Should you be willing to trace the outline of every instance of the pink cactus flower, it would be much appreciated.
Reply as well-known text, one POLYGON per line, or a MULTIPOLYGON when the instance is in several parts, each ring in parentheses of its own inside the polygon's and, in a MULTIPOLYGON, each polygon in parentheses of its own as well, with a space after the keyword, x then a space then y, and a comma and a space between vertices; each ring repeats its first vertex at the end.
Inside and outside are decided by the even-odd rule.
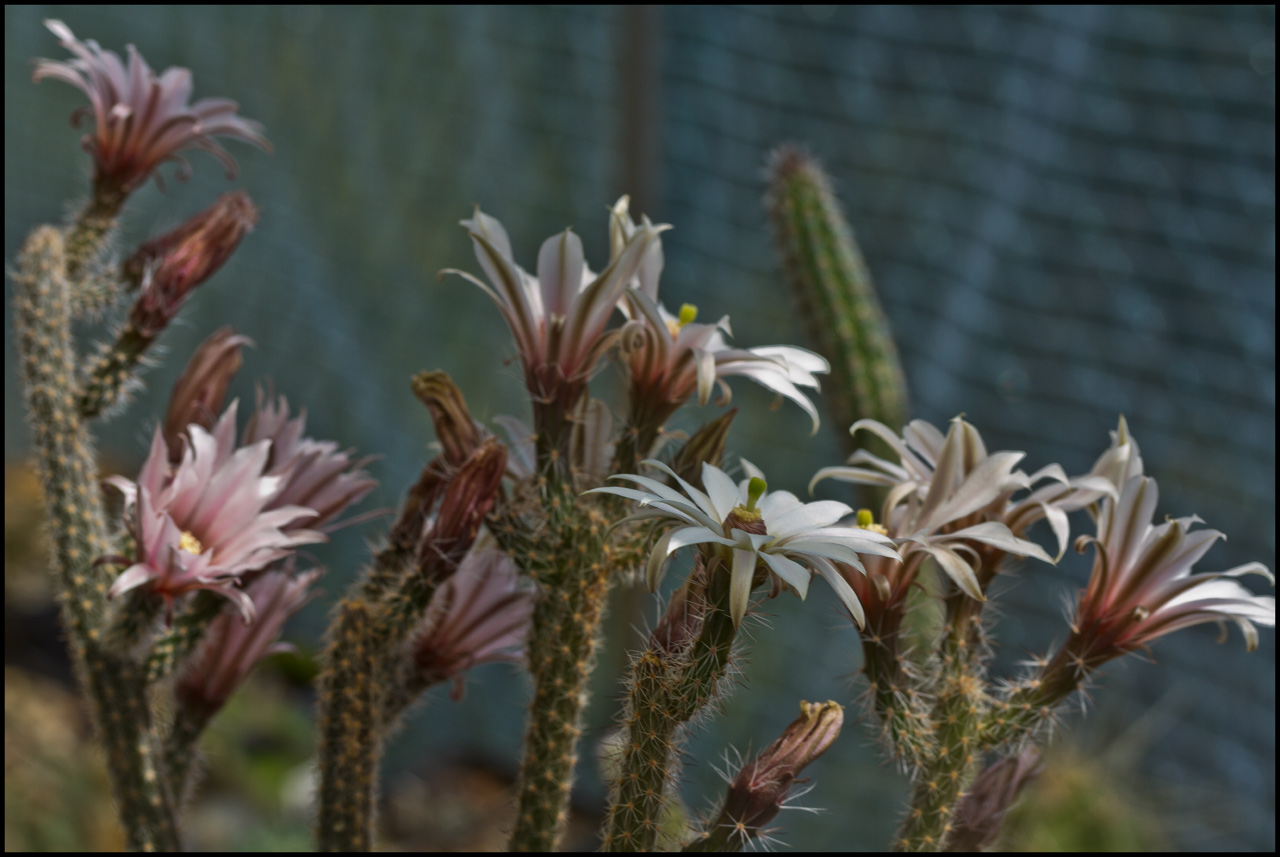
POLYGON ((62 21, 47 20, 46 25, 74 58, 66 61, 38 60, 32 79, 54 78, 82 89, 91 101, 88 109, 82 107, 73 114, 74 125, 91 115, 96 129, 82 141, 95 163, 95 195, 116 204, 139 186, 165 161, 178 160, 180 179, 189 174, 189 164, 177 153, 189 149, 202 149, 217 158, 233 176, 236 171, 235 159, 212 138, 221 136, 238 139, 270 152, 261 124, 237 116, 238 104, 226 98, 206 98, 189 104, 192 88, 190 70, 173 66, 157 77, 136 49, 129 45, 127 66, 116 53, 101 48, 94 40, 79 41, 62 21))
POLYGON ((454 680, 453 698, 460 699, 462 691, 462 673, 479 664, 494 662, 522 662, 522 650, 530 625, 534 604, 533 592, 522 584, 514 562, 504 552, 488 549, 470 552, 452 576, 438 587, 430 603, 420 631, 413 643, 413 661, 418 672, 417 681, 426 686, 454 680))
POLYGON ((318 568, 297 574, 288 568, 267 570, 246 587, 245 593, 254 605, 255 620, 248 625, 238 616, 225 611, 212 621, 197 653, 177 680, 175 690, 176 698, 189 709, 211 714, 221 708, 257 664, 268 656, 283 651, 292 651, 293 646, 278 641, 285 622, 318 594, 310 589, 322 573, 318 568))
POLYGON ((272 400, 260 394, 255 411, 242 435, 241 446, 250 446, 265 440, 271 442, 267 473, 282 480, 276 496, 266 505, 267 510, 296 505, 316 511, 316 518, 308 523, 314 529, 325 529, 347 508, 366 496, 378 483, 361 469, 370 459, 353 460, 351 451, 340 451, 334 441, 320 441, 304 436, 306 417, 305 410, 291 420, 289 403, 283 395, 272 400))
POLYGON ((272 442, 264 441, 237 448, 235 444, 236 403, 231 404, 211 433, 195 423, 187 428, 187 442, 178 465, 171 467, 162 429, 156 429, 149 455, 136 482, 113 476, 106 482, 123 493, 137 544, 133 561, 115 581, 108 593, 111 597, 145 586, 172 606, 173 599, 196 589, 209 589, 225 596, 237 603, 246 622, 254 619, 254 601, 238 586, 242 576, 290 555, 300 545, 325 541, 324 534, 300 525, 316 518, 315 510, 303 506, 275 504, 286 478, 267 474, 272 442))

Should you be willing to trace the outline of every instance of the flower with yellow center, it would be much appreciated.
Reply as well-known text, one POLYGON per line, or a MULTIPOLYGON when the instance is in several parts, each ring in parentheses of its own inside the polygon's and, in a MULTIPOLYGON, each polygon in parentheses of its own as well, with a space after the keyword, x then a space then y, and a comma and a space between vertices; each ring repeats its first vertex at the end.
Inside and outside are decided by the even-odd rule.
POLYGON ((812 576, 817 573, 827 581, 858 624, 863 624, 863 610, 853 590, 833 565, 834 560, 861 570, 863 553, 898 560, 891 538, 870 530, 836 524, 853 510, 842 502, 826 501, 802 503, 789 491, 768 492, 763 474, 744 460, 743 464, 750 477, 736 484, 720 469, 704 463, 702 476, 705 492, 689 484, 661 462, 651 460, 644 463, 669 475, 681 486, 679 491, 649 477, 627 474, 612 477, 634 483, 638 488, 607 486, 587 493, 607 493, 637 501, 640 507, 628 520, 654 520, 664 532, 649 555, 646 577, 652 591, 663 577, 669 557, 681 548, 699 545, 710 567, 726 569, 731 576, 730 611, 735 625, 742 623, 759 570, 772 579, 774 594, 786 587, 804 600, 812 576))

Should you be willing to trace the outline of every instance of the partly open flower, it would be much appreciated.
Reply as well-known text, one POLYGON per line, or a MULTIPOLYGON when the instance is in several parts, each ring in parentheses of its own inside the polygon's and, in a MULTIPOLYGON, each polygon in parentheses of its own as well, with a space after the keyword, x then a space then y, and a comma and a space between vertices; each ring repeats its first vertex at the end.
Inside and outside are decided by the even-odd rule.
MULTIPOLYGON (((900 439, 890 428, 874 420, 860 420, 851 427, 851 433, 865 429, 881 437, 900 458, 897 464, 860 449, 849 461, 853 466, 824 468, 816 473, 809 487, 824 478, 889 487, 883 510, 882 524, 901 547, 904 572, 914 573, 925 555, 932 557, 963 592, 978 600, 984 600, 983 590, 994 574, 994 563, 984 563, 975 545, 995 549, 996 555, 1007 553, 1054 562, 1039 546, 1020 537, 1029 523, 1047 515, 1061 544, 1068 538, 1065 513, 1046 501, 1010 501, 1013 494, 1046 477, 1062 484, 1073 485, 1055 464, 1028 476, 1015 468, 1025 453, 1004 451, 988 454, 977 430, 957 417, 945 437, 932 425, 919 419, 909 424, 900 439), (1005 520, 1016 520, 1020 529, 1015 532, 1005 520)), ((1101 496, 1101 490, 1088 496, 1101 496)))
POLYGON ((84 146, 93 156, 95 167, 94 185, 97 198, 117 205, 144 181, 163 161, 178 160, 180 179, 189 173, 189 164, 177 153, 189 149, 202 149, 217 158, 233 176, 237 168, 234 159, 213 138, 232 137, 270 151, 260 124, 237 115, 238 104, 226 98, 208 98, 189 104, 192 88, 190 70, 171 66, 158 77, 132 45, 127 47, 128 67, 115 52, 102 49, 94 40, 79 41, 62 21, 50 20, 45 23, 74 58, 66 61, 39 60, 32 78, 36 81, 51 77, 80 88, 89 97, 90 109, 81 108, 72 115, 76 125, 87 115, 95 122, 94 132, 84 138, 84 146))
POLYGON ((701 472, 706 493, 689 484, 659 461, 645 461, 675 479, 683 491, 678 491, 652 478, 629 474, 612 477, 636 483, 639 489, 610 486, 594 490, 638 501, 641 507, 629 520, 656 519, 659 527, 666 530, 652 551, 646 568, 650 589, 656 589, 672 553, 684 547, 698 545, 731 574, 730 611, 735 625, 740 623, 747 609, 759 566, 773 581, 774 595, 784 586, 804 599, 813 573, 821 575, 832 587, 860 626, 864 623, 862 609, 852 589, 831 562, 837 561, 862 569, 861 553, 897 559, 891 539, 869 530, 835 524, 852 511, 847 505, 830 500, 804 504, 786 490, 768 493, 762 473, 744 462, 751 476, 736 485, 721 469, 705 463, 701 472))
MULTIPOLYGON (((815 434, 819 424, 817 410, 799 387, 819 389, 816 375, 830 371, 826 359, 805 349, 787 346, 770 346, 747 349, 730 348, 724 337, 731 334, 728 315, 713 324, 697 323, 697 308, 687 304, 674 316, 659 302, 657 292, 662 263, 660 240, 655 239, 645 263, 623 296, 622 308, 631 320, 622 331, 623 356, 629 368, 632 428, 642 435, 640 450, 643 455, 657 430, 696 390, 699 404, 705 405, 718 385, 725 403, 730 400, 730 391, 723 378, 733 375, 747 376, 764 387, 795 402, 811 417, 815 434)), ((642 228, 631 220, 626 196, 614 206, 612 235, 616 253, 642 228)))
POLYGON ((411 644, 413 667, 419 672, 415 681, 427 686, 450 680, 455 682, 453 696, 460 699, 462 673, 479 664, 494 662, 520 663, 533 612, 534 593, 522 583, 513 561, 502 551, 487 549, 469 552, 454 574, 437 588, 428 608, 420 630, 411 644))
POLYGON ((1055 660, 1057 669, 1073 669, 1075 682, 1088 670, 1178 629, 1202 623, 1231 620, 1241 628, 1249 651, 1257 647, 1258 637, 1255 624, 1275 625, 1275 599, 1271 596, 1257 596, 1234 579, 1246 574, 1259 574, 1274 583, 1274 575, 1263 565, 1255 561, 1223 572, 1192 574, 1194 565, 1224 533, 1211 529, 1191 530, 1201 520, 1194 516, 1171 519, 1154 526, 1151 522, 1159 498, 1155 479, 1134 475, 1126 482, 1118 500, 1104 500, 1098 517, 1096 538, 1083 536, 1076 543, 1081 550, 1092 541, 1097 553, 1087 589, 1081 594, 1072 624, 1072 634, 1055 660))
POLYGON ((511 331, 524 367, 526 383, 535 403, 551 407, 561 419, 572 411, 603 355, 613 342, 617 332, 605 331, 627 283, 635 276, 647 251, 665 226, 655 226, 647 222, 629 239, 621 252, 600 275, 593 275, 585 263, 581 239, 569 230, 545 240, 539 253, 536 278, 514 262, 509 238, 501 222, 477 209, 472 219, 462 221, 474 243, 476 256, 492 286, 467 273, 450 269, 482 289, 497 305, 511 331))
POLYGON ((255 412, 246 427, 241 442, 244 447, 266 440, 271 442, 267 474, 281 480, 276 495, 266 508, 273 509, 288 506, 302 506, 315 510, 317 517, 308 525, 321 530, 331 524, 343 510, 360 500, 376 486, 377 482, 361 469, 370 459, 353 460, 351 451, 340 451, 334 441, 320 441, 304 436, 306 416, 305 410, 291 420, 289 404, 283 395, 271 400, 259 393, 255 412))
POLYGON ((276 652, 291 651, 293 647, 278 641, 285 622, 318 594, 310 588, 322 573, 318 568, 297 574, 290 568, 267 570, 246 587, 245 593, 254 605, 254 621, 247 625, 240 617, 224 610, 210 625, 196 655, 179 676, 174 689, 176 699, 189 710, 210 714, 220 709, 257 663, 276 652))
POLYGON ((323 534, 300 525, 317 517, 313 509, 295 505, 274 506, 285 477, 267 474, 271 445, 269 440, 235 448, 235 405, 234 401, 211 433, 195 423, 188 428, 185 447, 178 465, 172 466, 162 430, 156 429, 149 455, 136 482, 114 476, 106 481, 124 494, 137 548, 131 564, 112 584, 110 597, 144 586, 171 605, 174 599, 197 588, 215 591, 236 602, 247 622, 254 616, 254 601, 238 586, 243 575, 290 555, 297 546, 326 540, 323 534))

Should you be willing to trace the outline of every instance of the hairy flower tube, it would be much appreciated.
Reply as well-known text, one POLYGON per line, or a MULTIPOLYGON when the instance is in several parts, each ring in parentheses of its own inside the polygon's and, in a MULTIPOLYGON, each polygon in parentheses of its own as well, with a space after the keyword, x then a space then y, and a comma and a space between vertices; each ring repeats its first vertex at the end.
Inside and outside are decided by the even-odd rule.
POLYGON ((48 78, 64 81, 84 91, 90 102, 89 108, 79 108, 73 115, 73 125, 90 115, 94 122, 94 132, 85 136, 83 144, 93 157, 95 198, 117 206, 165 161, 179 161, 179 178, 189 175, 189 164, 177 153, 190 149, 201 149, 216 157, 233 176, 237 169, 233 157, 213 139, 218 136, 238 139, 270 152, 261 124, 237 116, 238 104, 226 98, 206 98, 189 104, 192 88, 190 70, 173 66, 157 77, 133 45, 127 46, 128 66, 115 52, 104 50, 93 40, 79 41, 62 21, 47 20, 46 25, 74 58, 66 61, 38 60, 33 76, 35 82, 48 78))
MULTIPOLYGON (((981 601, 994 570, 984 567, 971 543, 980 543, 1002 552, 1054 562, 1039 546, 1019 536, 1037 518, 1049 516, 1057 537, 1064 544, 1067 537, 1065 511, 1041 499, 1011 502, 1010 496, 1044 478, 1072 485, 1056 464, 1029 475, 1014 469, 1025 453, 1005 451, 988 454, 979 434, 971 425, 957 417, 945 437, 933 426, 919 419, 908 425, 901 438, 883 423, 861 419, 850 428, 851 434, 864 429, 881 437, 899 457, 897 465, 861 449, 849 459, 854 466, 823 468, 816 473, 809 487, 826 478, 891 488, 884 503, 882 524, 901 548, 904 574, 913 575, 926 555, 933 558, 952 581, 971 598, 981 601), (1005 521, 1017 518, 1020 530, 1016 534, 1005 521)), ((1078 497, 1073 491, 1056 498, 1060 505, 1078 497)), ((1111 489, 1106 480, 1094 480, 1081 487, 1082 492, 1096 481, 1102 488, 1111 489)), ((1102 495, 1102 490, 1086 492, 1089 500, 1102 495)))
POLYGON ((461 563, 456 572, 436 589, 417 635, 411 643, 413 668, 418 672, 417 681, 427 686, 450 680, 454 682, 452 697, 460 700, 462 693, 462 674, 476 665, 494 662, 520 663, 534 608, 534 594, 521 580, 514 562, 502 550, 472 550, 461 563))
POLYGON ((472 219, 462 221, 473 241, 477 259, 492 286, 461 270, 448 269, 478 286, 493 299, 511 331, 524 368, 526 385, 534 405, 535 428, 538 432, 540 464, 553 454, 567 454, 568 434, 564 430, 566 418, 572 414, 602 356, 614 342, 618 332, 606 329, 626 285, 636 274, 648 250, 664 227, 647 222, 632 235, 624 248, 601 274, 594 276, 585 263, 581 239, 569 230, 546 240, 540 249, 535 277, 514 262, 509 238, 501 222, 477 209, 472 219))
MULTIPOLYGON (((820 388, 816 375, 830 371, 826 359, 805 349, 788 346, 771 346, 743 349, 729 347, 724 336, 731 333, 728 315, 713 324, 697 323, 697 308, 687 304, 674 316, 658 301, 658 281, 662 266, 660 238, 655 238, 649 254, 630 288, 624 292, 622 307, 631 321, 622 330, 622 352, 629 371, 631 427, 640 436, 638 447, 641 454, 648 453, 657 430, 695 391, 701 406, 709 402, 714 387, 719 386, 724 403, 730 400, 730 391, 723 378, 734 375, 747 376, 762 386, 795 402, 811 417, 815 434, 820 424, 816 408, 800 388, 820 388)), ((616 254, 642 228, 631 220, 626 196, 614 206, 611 233, 616 254)))
POLYGON ((196 654, 177 679, 174 690, 176 698, 188 709, 209 715, 220 709, 256 665, 265 658, 278 652, 293 650, 290 645, 278 641, 285 622, 318 594, 310 587, 323 574, 318 568, 296 574, 291 568, 273 568, 264 572, 245 587, 245 593, 254 605, 254 620, 247 625, 240 617, 225 611, 212 621, 196 654))
POLYGON ((853 590, 832 563, 833 559, 861 570, 861 553, 897 559, 898 555, 890 538, 870 530, 835 524, 852 511, 847 505, 833 501, 801 502, 787 491, 768 492, 762 473, 743 462, 751 476, 736 485, 721 469, 705 463, 701 472, 706 493, 689 484, 661 462, 650 460, 643 463, 660 470, 676 480, 682 492, 649 477, 627 474, 612 477, 635 483, 639 488, 608 486, 594 490, 638 501, 641 508, 627 520, 654 520, 665 531, 652 550, 647 565, 647 582, 653 591, 663 576, 669 557, 680 548, 701 544, 709 559, 716 559, 731 574, 730 613, 736 627, 747 611, 759 564, 772 580, 774 596, 785 586, 804 600, 812 574, 819 574, 829 583, 860 627, 864 623, 863 610, 853 590))
POLYGON ((106 481, 123 493, 136 545, 135 557, 110 587, 110 597, 144 586, 171 606, 174 599, 196 589, 210 589, 236 602, 246 622, 254 618, 255 604, 239 585, 242 576, 290 555, 297 546, 326 540, 324 534, 300 525, 317 517, 313 509, 297 505, 273 506, 286 477, 267 475, 272 443, 265 441, 237 448, 235 444, 236 402, 231 404, 211 433, 198 425, 189 426, 183 455, 176 467, 169 464, 169 453, 161 428, 156 430, 149 455, 136 482, 113 476, 106 481))

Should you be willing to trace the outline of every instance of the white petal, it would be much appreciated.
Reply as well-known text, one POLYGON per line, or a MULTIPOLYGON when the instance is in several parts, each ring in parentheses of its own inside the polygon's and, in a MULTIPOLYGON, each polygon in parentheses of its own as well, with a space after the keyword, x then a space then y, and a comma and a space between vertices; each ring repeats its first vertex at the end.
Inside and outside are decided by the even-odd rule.
POLYGON ((1025 557, 1031 557, 1053 564, 1054 560, 1040 547, 1034 543, 1017 537, 1001 522, 988 521, 941 536, 932 537, 933 543, 957 540, 972 540, 988 544, 1015 555, 1025 557))
POLYGON ((963 558, 953 551, 941 546, 926 546, 921 547, 934 557, 945 573, 968 595, 978 601, 986 601, 973 569, 963 558))
POLYGON ((731 573, 731 582, 730 603, 731 617, 735 627, 739 626, 749 605, 757 554, 753 551, 734 549, 733 554, 733 561, 731 573))
POLYGON ((812 574, 807 568, 785 556, 766 552, 761 552, 760 557, 772 571, 786 583, 803 601, 806 597, 808 587, 812 574))
POLYGON ((721 523, 727 518, 729 514, 742 500, 737 487, 729 477, 720 469, 704 461, 702 469, 702 481, 718 519, 721 523))

